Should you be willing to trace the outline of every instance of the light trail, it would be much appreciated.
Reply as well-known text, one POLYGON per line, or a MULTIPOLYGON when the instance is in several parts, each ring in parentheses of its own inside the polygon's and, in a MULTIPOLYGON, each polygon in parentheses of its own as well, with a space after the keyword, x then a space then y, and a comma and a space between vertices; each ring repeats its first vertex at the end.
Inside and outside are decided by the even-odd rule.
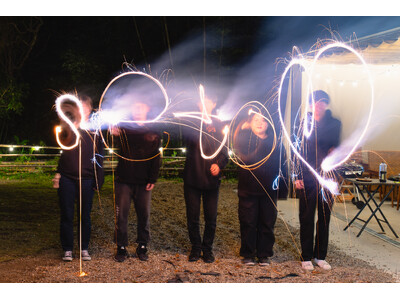
MULTIPOLYGON (((82 123, 83 117, 83 109, 82 104, 78 98, 76 96, 68 94, 66 94, 57 98, 55 103, 58 116, 69 125, 70 129, 74 132, 76 139, 75 138, 75 143, 71 146, 65 146, 61 141, 59 137, 59 135, 62 131, 61 126, 56 126, 55 129, 56 138, 57 142, 62 149, 66 150, 70 150, 74 148, 78 145, 80 136, 79 132, 73 122, 66 116, 61 107, 62 103, 66 101, 71 101, 75 103, 77 105, 81 119, 81 123, 82 123)), ((78 127, 79 128, 80 127, 80 123, 78 127)))
MULTIPOLYGON (((274 135, 274 139, 272 148, 270 152, 261 160, 250 165, 244 164, 240 162, 237 155, 232 150, 228 151, 229 157, 234 163, 240 167, 250 171, 254 170, 260 166, 267 161, 275 149, 277 143, 276 132, 275 127, 272 121, 272 118, 269 112, 264 105, 257 101, 250 101, 245 104, 241 107, 233 118, 230 124, 230 128, 233 128, 236 124, 236 120, 241 111, 245 109, 250 106, 248 113, 248 115, 255 114, 259 115, 267 121, 273 130, 274 135), (268 117, 258 111, 264 110, 268 117)), ((231 137, 232 142, 227 143, 232 146, 230 147, 234 148, 233 141, 235 137, 233 136, 231 137)), ((237 130, 231 130, 231 133, 235 132, 237 130)))
POLYGON ((199 140, 201 155, 204 159, 212 159, 216 157, 220 152, 225 145, 227 141, 229 132, 229 125, 224 127, 222 132, 224 136, 218 148, 214 153, 210 155, 206 155, 204 152, 202 139, 203 133, 203 123, 212 124, 212 115, 207 112, 205 101, 205 94, 203 85, 199 84, 199 94, 202 108, 201 117, 197 116, 201 113, 197 112, 193 112, 175 113, 174 114, 175 117, 186 117, 193 118, 201 120, 199 134, 200 135, 199 140))
MULTIPOLYGON (((321 166, 324 172, 329 172, 345 162, 354 152, 364 137, 370 122, 373 109, 374 99, 374 90, 372 78, 365 61, 359 53, 351 47, 339 42, 335 42, 326 46, 322 47, 314 58, 309 71, 306 64, 304 58, 298 59, 292 59, 284 71, 280 81, 278 92, 278 113, 284 135, 294 153, 314 175, 323 187, 327 188, 332 194, 339 194, 337 183, 330 179, 324 178, 313 169, 301 155, 293 144, 287 131, 283 120, 281 106, 281 97, 283 84, 288 71, 295 65, 303 66, 306 72, 310 80, 313 73, 316 64, 320 56, 326 51, 332 48, 343 48, 355 54, 365 67, 368 75, 371 88, 371 102, 368 120, 362 133, 348 154, 337 162, 335 162, 336 158, 331 156, 324 159, 321 166)), ((307 138, 311 135, 314 124, 314 116, 315 106, 314 99, 311 92, 312 90, 312 80, 309 81, 307 91, 308 92, 307 99, 311 97, 312 110, 310 131, 308 128, 307 116, 308 112, 308 101, 305 109, 306 115, 304 122, 304 131, 303 135, 307 138)))

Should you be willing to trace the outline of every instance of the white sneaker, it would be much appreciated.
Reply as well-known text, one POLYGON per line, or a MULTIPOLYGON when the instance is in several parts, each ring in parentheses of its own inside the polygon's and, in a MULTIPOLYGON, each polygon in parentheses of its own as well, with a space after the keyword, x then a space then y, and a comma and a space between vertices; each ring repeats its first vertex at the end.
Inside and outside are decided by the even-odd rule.
POLYGON ((314 270, 314 267, 311 261, 303 261, 302 263, 301 261, 302 268, 307 271, 311 271, 314 270))
POLYGON ((315 264, 319 266, 321 269, 326 270, 331 270, 331 266, 324 260, 320 260, 315 258, 314 260, 315 264))
POLYGON ((88 250, 82 250, 82 260, 85 261, 89 261, 91 260, 91 256, 89 254, 88 250))
POLYGON ((64 261, 72 261, 73 259, 72 255, 72 251, 66 251, 65 250, 64 255, 62 259, 64 261))

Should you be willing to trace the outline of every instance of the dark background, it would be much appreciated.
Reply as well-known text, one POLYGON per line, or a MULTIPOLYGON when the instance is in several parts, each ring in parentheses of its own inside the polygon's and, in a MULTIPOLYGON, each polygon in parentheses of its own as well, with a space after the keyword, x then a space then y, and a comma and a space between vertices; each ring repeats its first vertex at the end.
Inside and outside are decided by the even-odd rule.
POLYGON ((0 24, 0 143, 16 143, 24 140, 32 144, 43 142, 48 145, 56 145, 53 128, 59 122, 52 106, 59 93, 76 91, 86 93, 93 98, 96 106, 104 89, 112 78, 123 71, 122 63, 127 62, 135 65, 139 70, 159 74, 166 69, 172 69, 176 77, 192 77, 195 82, 217 82, 227 86, 236 86, 245 78, 257 85, 242 92, 247 96, 235 101, 246 101, 250 99, 264 100, 274 87, 273 83, 282 71, 282 64, 276 65, 277 58, 289 58, 292 47, 296 45, 306 52, 319 38, 330 38, 332 30, 339 34, 335 36, 346 40, 355 32, 358 37, 390 29, 400 25, 400 18, 396 17, 214 17, 94 17, 21 17, 1 16, 0 24), (257 74, 257 81, 247 74, 257 74))

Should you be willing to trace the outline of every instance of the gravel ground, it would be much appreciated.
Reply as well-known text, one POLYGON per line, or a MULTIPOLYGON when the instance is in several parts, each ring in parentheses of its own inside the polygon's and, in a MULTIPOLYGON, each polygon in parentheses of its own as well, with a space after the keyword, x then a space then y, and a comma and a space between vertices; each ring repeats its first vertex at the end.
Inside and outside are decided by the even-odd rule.
MULTIPOLYGON (((29 282, 55 283, 60 282, 76 283, 81 282, 114 283, 133 282, 148 283, 186 282, 197 283, 258 283, 262 282, 309 283, 396 282, 391 275, 375 268, 361 260, 352 258, 331 245, 327 259, 334 268, 330 271, 323 271, 317 267, 313 272, 305 272, 300 268, 298 229, 290 228, 279 217, 276 226, 276 243, 274 249, 275 253, 270 266, 262 267, 258 265, 251 267, 241 265, 239 254, 240 239, 237 211, 237 196, 235 192, 236 184, 224 182, 221 186, 217 230, 215 242, 216 263, 208 264, 201 261, 193 263, 186 261, 190 247, 187 235, 182 183, 170 181, 158 183, 153 193, 151 225, 152 241, 149 247, 149 262, 141 262, 134 256, 135 220, 133 207, 130 219, 130 238, 132 242, 128 249, 132 256, 123 263, 113 262, 115 248, 112 242, 113 222, 113 204, 111 195, 102 195, 100 208, 96 201, 93 210, 93 226, 90 250, 93 261, 83 262, 82 269, 88 276, 79 277, 80 265, 79 259, 75 258, 73 262, 62 262, 60 249, 49 249, 34 255, 0 263, 0 282, 12 282, 16 283, 29 282)), ((79 252, 75 249, 75 255, 79 257, 79 252)))

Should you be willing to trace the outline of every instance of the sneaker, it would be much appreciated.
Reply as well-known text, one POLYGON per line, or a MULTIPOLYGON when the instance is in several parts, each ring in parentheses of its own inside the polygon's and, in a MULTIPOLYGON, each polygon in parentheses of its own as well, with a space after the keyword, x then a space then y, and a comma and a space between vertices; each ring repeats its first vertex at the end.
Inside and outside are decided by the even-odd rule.
POLYGON ((72 251, 66 251, 65 250, 64 255, 62 259, 64 261, 71 261, 73 260, 72 251))
POLYGON ((260 266, 266 266, 270 265, 270 259, 267 257, 261 257, 263 258, 258 258, 258 262, 260 266))
POLYGON ((200 258, 201 254, 201 250, 192 248, 192 249, 189 255, 188 260, 188 261, 193 262, 198 261, 200 258))
POLYGON ((242 263, 247 266, 254 266, 256 263, 255 259, 251 257, 252 258, 244 258, 242 259, 242 263))
POLYGON ((311 271, 314 270, 314 267, 311 261, 304 261, 300 263, 302 264, 301 265, 303 269, 307 271, 311 271))
POLYGON ((331 266, 324 260, 320 260, 315 258, 314 260, 315 264, 319 266, 321 269, 326 270, 331 270, 331 266))
POLYGON ((89 261, 91 260, 91 256, 89 254, 88 250, 82 250, 81 257, 82 255, 82 260, 85 261, 89 261))
POLYGON ((211 250, 207 250, 209 251, 203 251, 203 256, 202 258, 205 263, 213 263, 215 260, 215 258, 211 250))
POLYGON ((136 255, 138 256, 139 260, 143 261, 147 261, 148 260, 147 249, 146 245, 144 244, 139 244, 136 250, 136 255))
POLYGON ((117 248, 117 252, 114 258, 115 261, 120 262, 124 262, 128 255, 127 249, 123 246, 118 246, 117 248))

